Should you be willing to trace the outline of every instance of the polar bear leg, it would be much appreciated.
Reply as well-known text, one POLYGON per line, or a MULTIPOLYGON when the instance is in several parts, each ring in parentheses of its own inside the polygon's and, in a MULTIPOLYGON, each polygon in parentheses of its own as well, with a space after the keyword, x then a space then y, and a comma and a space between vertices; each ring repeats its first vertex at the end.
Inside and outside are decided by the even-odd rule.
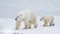
POLYGON ((45 22, 43 26, 48 26, 48 23, 45 19, 44 23, 45 22))
POLYGON ((35 29, 36 27, 37 29, 37 25, 36 18, 34 16, 33 19, 32 17, 30 21, 29 19, 30 27, 31 29, 31 24, 33 24, 35 29))
POLYGON ((25 24, 25 28, 23 29, 30 29, 30 28, 29 24, 25 24))
POLYGON ((33 17, 32 20, 34 22, 32 22, 34 26, 34 28, 38 28, 37 27, 36 17, 33 17))
POLYGON ((52 19, 51 23, 50 21, 50 26, 54 26, 54 21, 53 23, 54 19, 52 19))
POLYGON ((38 23, 34 22, 34 28, 37 28, 37 24, 38 23))
POLYGON ((30 27, 31 29, 31 24, 33 24, 35 29, 36 27, 37 29, 37 25, 36 21, 31 21, 30 19, 29 23, 30 21, 30 27))
POLYGON ((29 29, 31 29, 31 26, 32 22, 33 21, 29 20, 30 25, 29 29))
POLYGON ((17 20, 16 25, 16 30, 18 30, 20 25, 20 24, 17 20))
POLYGON ((30 28, 30 24, 28 20, 24 21, 25 23, 25 28, 23 29, 29 29, 30 28))

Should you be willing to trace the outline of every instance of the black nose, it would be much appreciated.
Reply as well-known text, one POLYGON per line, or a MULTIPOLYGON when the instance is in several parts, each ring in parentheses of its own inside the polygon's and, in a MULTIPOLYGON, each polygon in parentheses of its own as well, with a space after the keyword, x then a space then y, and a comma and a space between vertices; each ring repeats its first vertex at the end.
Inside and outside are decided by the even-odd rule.
POLYGON ((14 19, 17 20, 17 18, 14 19))
POLYGON ((41 19, 40 20, 41 22, 41 19))

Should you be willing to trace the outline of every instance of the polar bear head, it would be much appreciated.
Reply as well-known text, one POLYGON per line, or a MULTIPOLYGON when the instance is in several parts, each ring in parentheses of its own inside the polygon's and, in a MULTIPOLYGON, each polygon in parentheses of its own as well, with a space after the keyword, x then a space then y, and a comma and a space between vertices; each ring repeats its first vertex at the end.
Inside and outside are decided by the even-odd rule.
POLYGON ((43 15, 40 19, 41 22, 42 20, 45 21, 46 19, 45 15, 44 17, 43 15))
POLYGON ((24 14, 25 13, 21 12, 19 13, 18 13, 16 18, 14 19, 17 20, 23 20, 24 16, 24 14))

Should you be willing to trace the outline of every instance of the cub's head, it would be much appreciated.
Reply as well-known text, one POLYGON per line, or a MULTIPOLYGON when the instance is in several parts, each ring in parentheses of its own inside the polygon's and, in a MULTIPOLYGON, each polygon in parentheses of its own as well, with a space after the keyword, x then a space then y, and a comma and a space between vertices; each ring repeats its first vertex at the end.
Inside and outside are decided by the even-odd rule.
POLYGON ((40 21, 45 20, 45 16, 42 16, 40 19, 40 21))

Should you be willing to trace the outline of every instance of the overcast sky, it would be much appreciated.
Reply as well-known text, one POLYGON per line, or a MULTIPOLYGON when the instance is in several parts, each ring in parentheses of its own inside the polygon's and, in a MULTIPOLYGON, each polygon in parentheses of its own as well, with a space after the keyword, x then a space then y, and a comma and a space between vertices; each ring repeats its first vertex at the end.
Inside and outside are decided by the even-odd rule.
POLYGON ((16 12, 19 12, 20 10, 27 9, 32 9, 32 8, 36 10, 37 12, 36 11, 37 15, 41 16, 39 15, 51 15, 60 16, 60 0, 0 0, 0 18, 11 18, 16 16, 16 12))

